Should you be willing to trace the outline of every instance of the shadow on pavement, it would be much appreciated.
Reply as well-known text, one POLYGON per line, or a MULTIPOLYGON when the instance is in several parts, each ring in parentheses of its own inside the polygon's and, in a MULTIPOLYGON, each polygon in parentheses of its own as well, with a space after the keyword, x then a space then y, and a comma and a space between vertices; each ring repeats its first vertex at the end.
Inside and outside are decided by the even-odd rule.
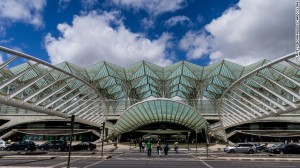
POLYGON ((33 160, 27 161, 16 163, 6 164, 0 165, 1 166, 6 166, 19 165, 29 163, 37 162, 42 161, 55 159, 55 157, 50 157, 52 158, 46 159, 33 160))

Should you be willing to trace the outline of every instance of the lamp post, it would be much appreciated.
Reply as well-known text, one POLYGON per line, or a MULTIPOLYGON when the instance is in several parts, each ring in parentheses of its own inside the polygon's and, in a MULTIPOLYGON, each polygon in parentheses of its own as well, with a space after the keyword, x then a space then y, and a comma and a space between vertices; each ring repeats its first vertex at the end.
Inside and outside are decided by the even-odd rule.
POLYGON ((207 133, 208 129, 208 126, 206 122, 205 126, 206 126, 205 132, 206 138, 206 153, 208 159, 208 131, 207 133))
POLYGON ((190 133, 189 131, 188 133, 188 152, 190 150, 189 146, 190 140, 189 141, 190 133))
POLYGON ((103 157, 103 152, 104 140, 105 136, 104 138, 105 128, 105 122, 103 122, 102 125, 102 130, 103 128, 102 133, 102 138, 101 151, 101 157, 103 157))
POLYGON ((197 152, 197 140, 198 128, 196 128, 196 154, 197 152))
POLYGON ((69 150, 68 159, 68 163, 67 168, 71 167, 70 166, 70 162, 71 150, 72 143, 73 131, 74 125, 75 115, 72 115, 71 118, 71 132, 70 136, 69 140, 70 138, 69 150))

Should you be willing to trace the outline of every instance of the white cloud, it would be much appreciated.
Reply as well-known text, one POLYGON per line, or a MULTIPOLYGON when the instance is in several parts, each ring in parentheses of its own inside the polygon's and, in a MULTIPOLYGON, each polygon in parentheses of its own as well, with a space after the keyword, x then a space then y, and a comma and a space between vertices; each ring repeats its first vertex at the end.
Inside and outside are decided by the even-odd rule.
POLYGON ((174 26, 178 24, 183 25, 191 26, 191 21, 188 17, 184 16, 175 16, 170 18, 165 22, 165 26, 169 27, 169 28, 174 26))
POLYGON ((83 66, 87 66, 102 61, 107 61, 124 67, 142 60, 146 60, 159 65, 165 66, 171 64, 172 60, 168 59, 167 50, 171 36, 167 33, 162 34, 158 39, 151 40, 138 33, 133 33, 126 29, 122 21, 117 12, 104 12, 103 14, 99 14, 94 11, 87 15, 75 16, 71 26, 66 23, 59 24, 57 27, 61 34, 62 35, 56 38, 49 34, 45 37, 45 47, 50 57, 51 63, 56 64, 64 61, 68 61, 83 66))
POLYGON ((23 22, 29 24, 31 24, 38 28, 42 27, 44 23, 43 22, 41 13, 42 13, 44 8, 46 5, 46 1, 44 0, 1 0, 0 3, 0 19, 5 19, 5 22, 23 22))
POLYGON ((210 53, 211 52, 210 45, 211 41, 211 37, 200 31, 196 32, 192 31, 188 31, 185 35, 180 41, 179 43, 179 47, 187 52, 186 56, 188 60, 194 59, 198 59, 205 55, 210 53))
POLYGON ((12 42, 13 40, 14 42, 14 38, 10 37, 9 39, 4 39, 0 40, 0 44, 8 44, 12 42))
POLYGON ((2 57, 0 53, 0 64, 2 64, 4 62, 3 57, 3 55, 2 57))
POLYGON ((212 22, 205 26, 205 31, 189 32, 181 39, 180 44, 181 48, 188 52, 187 57, 190 58, 195 59, 203 57, 205 54, 209 54, 211 61, 225 59, 242 64, 249 64, 264 58, 271 60, 278 58, 294 51, 294 1, 277 0, 275 4, 272 0, 242 0, 235 6, 230 8, 223 13, 221 17, 214 19, 212 22), (200 45, 198 41, 199 41, 205 44, 200 45))
POLYGON ((146 18, 146 17, 142 19, 141 22, 142 26, 146 29, 154 28, 155 26, 155 18, 146 18))
POLYGON ((71 0, 59 0, 58 5, 59 9, 58 10, 59 12, 68 8, 69 4, 71 0))
POLYGON ((204 21, 204 17, 203 16, 199 14, 197 17, 197 22, 199 23, 203 23, 204 21))
POLYGON ((144 10, 148 13, 152 15, 159 15, 163 13, 169 12, 173 12, 186 6, 186 0, 112 0, 113 3, 119 6, 132 9, 139 10, 144 10))
POLYGON ((82 7, 85 9, 91 9, 95 6, 99 4, 98 0, 81 0, 82 7))

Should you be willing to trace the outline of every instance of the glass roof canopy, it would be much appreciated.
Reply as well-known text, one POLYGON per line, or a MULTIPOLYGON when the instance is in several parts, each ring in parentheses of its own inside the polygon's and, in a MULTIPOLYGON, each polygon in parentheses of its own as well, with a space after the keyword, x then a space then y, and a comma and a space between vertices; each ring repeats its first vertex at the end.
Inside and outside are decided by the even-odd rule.
MULTIPOLYGON (((208 99, 215 100, 219 99, 223 93, 232 83, 240 78, 244 75, 270 62, 267 60, 262 60, 250 65, 246 66, 239 65, 225 60, 204 67, 184 61, 179 62, 165 67, 161 67, 146 61, 142 61, 124 68, 114 64, 106 62, 101 62, 85 68, 79 66, 68 62, 64 62, 56 65, 55 66, 93 85, 101 94, 105 98, 111 100, 117 100, 127 98, 131 100, 140 101, 151 96, 159 98, 171 98, 177 96, 181 97, 183 99, 196 99, 204 97, 208 99)), ((0 79, 3 80, 11 75, 17 74, 32 66, 28 61, 22 64, 13 64, 7 68, 0 69, 0 79)), ((22 82, 26 82, 51 70, 51 68, 37 66, 26 72, 20 79, 22 82)), ((292 66, 279 65, 275 68, 279 71, 291 71, 295 74, 299 73, 298 69, 292 66)), ((58 73, 55 77, 59 77, 58 73)))
POLYGON ((159 99, 146 100, 135 104, 130 107, 126 110, 124 112, 118 120, 115 126, 115 134, 119 134, 132 131, 144 125, 157 122, 167 122, 174 123, 185 126, 193 130, 201 131, 201 129, 205 129, 209 124, 200 114, 197 110, 186 104, 176 101, 168 99, 158 98, 159 99))
MULTIPOLYGON (((146 61, 142 61, 127 67, 123 67, 107 62, 101 62, 85 68, 73 64, 68 62, 64 62, 54 66, 50 64, 44 64, 34 57, 25 59, 14 55, 15 51, 9 54, 8 50, 0 47, 7 59, 0 66, 0 102, 4 102, 8 105, 35 111, 37 110, 49 114, 53 114, 65 117, 73 114, 83 121, 98 124, 104 121, 107 114, 107 101, 124 99, 130 101, 130 106, 152 96, 158 98, 165 98, 169 99, 178 96, 185 100, 209 99, 219 103, 219 110, 221 119, 224 120, 223 124, 227 127, 244 122, 253 121, 259 118, 271 115, 278 114, 279 110, 285 112, 297 109, 299 108, 300 90, 300 70, 299 62, 295 62, 291 58, 277 62, 269 66, 270 61, 266 60, 262 60, 247 66, 239 65, 225 60, 214 63, 204 67, 200 66, 184 61, 179 62, 165 67, 161 67, 146 61), (246 75, 266 65, 268 66, 248 76, 246 75)), ((189 102, 199 103, 196 101, 185 101, 192 106, 189 102)))
MULTIPOLYGON (((101 62, 92 66, 85 68, 66 62, 61 63, 55 66, 87 81, 97 88, 105 98, 115 100, 121 99, 125 97, 136 100, 142 100, 151 96, 158 97, 170 98, 178 96, 184 99, 196 99, 201 97, 205 97, 209 99, 216 99, 220 98, 224 90, 243 75, 271 61, 263 60, 245 67, 225 60, 210 65, 206 67, 203 67, 184 61, 179 62, 165 67, 161 67, 145 61, 140 62, 124 68, 107 62, 101 62)), ((28 62, 6 70, 13 73, 17 73, 28 66, 28 62)), ((35 69, 35 71, 28 72, 27 76, 27 80, 37 75, 36 72, 45 71, 48 69, 35 69)))

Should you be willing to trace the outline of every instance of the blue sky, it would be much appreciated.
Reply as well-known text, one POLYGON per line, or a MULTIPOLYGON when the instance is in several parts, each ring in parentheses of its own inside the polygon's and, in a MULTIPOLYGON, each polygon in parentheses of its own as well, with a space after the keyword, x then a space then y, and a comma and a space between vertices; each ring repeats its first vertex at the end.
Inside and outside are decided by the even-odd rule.
MULTIPOLYGON (((20 51, 54 64, 66 61, 82 66, 88 66, 101 61, 107 61, 122 66, 127 66, 142 60, 146 60, 161 66, 165 66, 182 60, 186 60, 204 66, 224 59, 245 65, 264 59, 273 60, 294 51, 295 18, 294 0, 279 0, 275 2, 271 0, 231 0, 227 1, 207 0, 49 0, 0 0, 0 45, 20 51)), ((6 55, 0 53, 0 62, 8 59, 6 55)))

